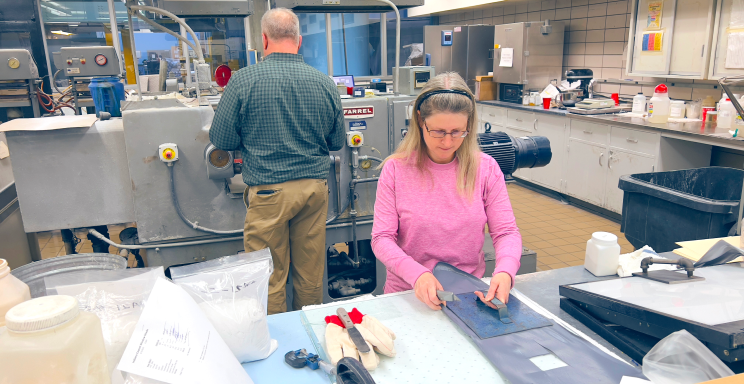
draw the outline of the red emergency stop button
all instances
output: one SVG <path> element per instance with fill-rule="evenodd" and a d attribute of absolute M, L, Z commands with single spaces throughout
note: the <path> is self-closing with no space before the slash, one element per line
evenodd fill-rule
<path fill-rule="evenodd" d="M 81 64 L 86 64 L 86 60 L 85 58 L 81 58 L 80 61 Z"/>
<path fill-rule="evenodd" d="M 170 160 L 174 158 L 174 154 L 173 150 L 169 149 L 166 149 L 163 153 L 164 158 L 168 160 Z"/>
<path fill-rule="evenodd" d="M 361 138 L 358 136 L 354 136 L 352 139 L 353 144 L 355 145 L 359 145 L 361 142 Z"/>

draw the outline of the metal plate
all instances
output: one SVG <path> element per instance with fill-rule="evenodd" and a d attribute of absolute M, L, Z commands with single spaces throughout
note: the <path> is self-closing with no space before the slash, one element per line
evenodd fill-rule
<path fill-rule="evenodd" d="M 447 302 L 447 308 L 460 318 L 479 338 L 485 339 L 503 335 L 552 325 L 552 323 L 511 295 L 507 304 L 512 323 L 505 324 L 499 319 L 498 311 L 487 306 L 479 300 L 474 293 L 458 294 L 460 302 Z"/>
<path fill-rule="evenodd" d="M 677 284 L 686 283 L 705 280 L 703 277 L 697 276 L 688 277 L 686 273 L 666 270 L 660 270 L 658 271 L 651 271 L 646 273 L 638 272 L 631 274 L 634 276 L 640 277 L 664 283 L 669 284 Z"/>

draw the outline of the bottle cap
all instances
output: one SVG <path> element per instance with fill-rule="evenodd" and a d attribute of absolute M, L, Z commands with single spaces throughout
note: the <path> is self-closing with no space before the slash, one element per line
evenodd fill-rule
<path fill-rule="evenodd" d="M 664 84 L 660 84 L 655 88 L 654 92 L 657 93 L 668 93 L 668 89 L 666 85 Z"/>
<path fill-rule="evenodd" d="M 10 273 L 10 269 L 6 260 L 4 259 L 0 259 L 0 278 L 2 278 L 6 276 Z"/>
<path fill-rule="evenodd" d="M 643 93 L 642 92 L 638 92 L 638 95 L 643 95 Z"/>
<path fill-rule="evenodd" d="M 33 299 L 19 304 L 9 310 L 6 314 L 6 326 L 8 330 L 16 332 L 33 332 L 48 329 L 65 323 L 77 317 L 79 313 L 78 300 L 72 296 L 58 295 L 52 295 Z"/>
<path fill-rule="evenodd" d="M 606 244 L 613 244 L 617 243 L 617 236 L 611 233 L 605 232 L 594 232 L 592 235 L 592 239 L 598 242 Z"/>

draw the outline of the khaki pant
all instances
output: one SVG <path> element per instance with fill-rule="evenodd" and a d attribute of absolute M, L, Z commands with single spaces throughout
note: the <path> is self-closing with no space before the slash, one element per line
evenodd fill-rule
<path fill-rule="evenodd" d="M 322 303 L 322 285 L 325 263 L 325 221 L 327 217 L 328 197 L 327 181 L 318 179 L 299 179 L 271 185 L 251 186 L 244 191 L 244 199 L 247 203 L 247 212 L 244 229 L 244 244 L 246 252 L 255 251 L 269 247 L 273 258 L 274 270 L 269 282 L 268 309 L 269 314 L 286 312 L 286 285 L 291 261 L 294 290 L 293 310 L 300 310 L 302 306 Z"/>

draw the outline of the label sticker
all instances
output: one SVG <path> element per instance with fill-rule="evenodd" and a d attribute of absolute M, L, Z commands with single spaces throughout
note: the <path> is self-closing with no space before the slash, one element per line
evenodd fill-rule
<path fill-rule="evenodd" d="M 358 107 L 344 108 L 343 110 L 345 118 L 350 119 L 358 119 L 369 118 L 374 117 L 374 106 L 364 106 L 362 107 Z"/>
<path fill-rule="evenodd" d="M 461 32 L 461 27 L 457 26 L 459 27 L 454 27 L 454 32 Z"/>
<path fill-rule="evenodd" d="M 352 131 L 366 130 L 367 126 L 366 121 L 351 121 L 353 122 L 349 122 L 349 130 Z"/>
<path fill-rule="evenodd" d="M 80 72 L 80 68 L 67 68 L 66 71 L 67 74 L 79 74 Z"/>

